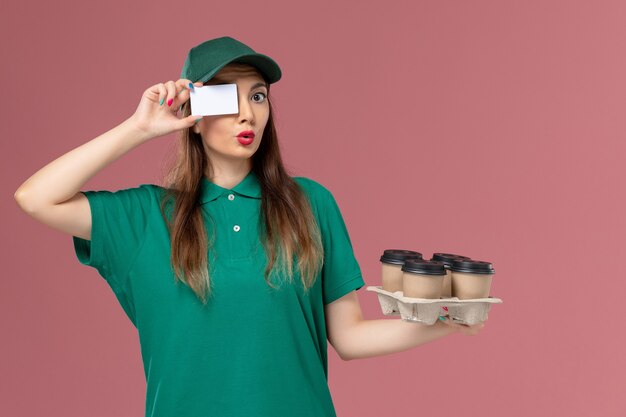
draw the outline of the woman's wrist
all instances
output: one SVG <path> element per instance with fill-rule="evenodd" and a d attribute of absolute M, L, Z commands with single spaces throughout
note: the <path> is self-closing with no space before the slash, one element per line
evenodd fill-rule
<path fill-rule="evenodd" d="M 131 140 L 137 145 L 141 144 L 147 141 L 151 138 L 145 130 L 141 128 L 139 124 L 136 120 L 135 114 L 127 119 L 122 123 L 132 139 Z"/>

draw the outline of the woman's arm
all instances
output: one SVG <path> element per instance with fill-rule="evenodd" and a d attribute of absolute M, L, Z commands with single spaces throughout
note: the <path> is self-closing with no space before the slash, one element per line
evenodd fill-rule
<path fill-rule="evenodd" d="M 32 212 L 41 207 L 45 207 L 64 202 L 74 196 L 86 182 L 98 172 L 138 145 L 144 140 L 133 124 L 131 119 L 127 119 L 116 127 L 70 151 L 49 163 L 30 177 L 19 187 L 15 193 L 16 200 L 25 211 Z"/>
<path fill-rule="evenodd" d="M 14 196 L 21 209 L 35 219 L 56 229 L 89 240 L 91 232 L 91 216 L 89 204 L 85 196 L 79 193 L 80 188 L 95 174 L 145 140 L 140 131 L 135 128 L 131 119 L 127 119 L 116 127 L 59 157 L 42 168 L 25 181 L 17 190 Z"/>
<path fill-rule="evenodd" d="M 182 128 L 191 126 L 197 116 L 190 116 L 179 120 L 173 110 L 189 99 L 187 85 L 189 80 L 181 79 L 176 82 L 170 81 L 154 85 L 145 91 L 136 112 L 131 117 L 107 132 L 59 157 L 42 168 L 25 181 L 15 192 L 14 197 L 21 209 L 35 219 L 56 229 L 87 240 L 91 239 L 91 212 L 87 198 L 79 192 L 81 187 L 98 172 L 137 146 L 155 137 L 161 136 Z M 166 105 L 161 104 L 167 99 L 173 99 Z"/>
<path fill-rule="evenodd" d="M 483 322 L 469 327 L 447 321 L 439 321 L 432 325 L 427 325 L 408 322 L 398 319 L 363 320 L 356 290 L 343 297 L 325 306 L 328 338 L 331 344 L 343 360 L 360 359 L 394 353 L 406 350 L 457 332 L 462 332 L 468 334 L 475 334 L 484 326 Z"/>

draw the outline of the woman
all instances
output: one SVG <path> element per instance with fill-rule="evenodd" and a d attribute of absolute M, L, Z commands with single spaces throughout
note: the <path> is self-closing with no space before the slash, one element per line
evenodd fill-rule
<path fill-rule="evenodd" d="M 270 85 L 282 77 L 277 63 L 229 36 L 203 42 L 189 51 L 180 80 L 156 84 L 145 90 L 135 113 L 120 125 L 53 161 L 32 176 L 17 190 L 15 197 L 22 209 L 38 220 L 71 235 L 79 262 L 97 268 L 138 330 L 147 385 L 146 416 L 336 416 L 327 382 L 327 338 L 343 360 L 395 353 L 458 331 L 474 335 L 483 325 L 463 326 L 445 321 L 428 327 L 396 320 L 363 320 L 356 292 L 364 283 L 340 210 L 330 191 L 310 178 L 287 176 L 280 155 L 269 96 Z M 178 157 L 163 186 L 148 184 L 117 191 L 79 191 L 87 180 L 115 160 L 146 141 L 180 130 Z M 239 110 L 238 114 L 192 117 L 189 100 L 192 89 L 203 85 L 236 83 Z"/>

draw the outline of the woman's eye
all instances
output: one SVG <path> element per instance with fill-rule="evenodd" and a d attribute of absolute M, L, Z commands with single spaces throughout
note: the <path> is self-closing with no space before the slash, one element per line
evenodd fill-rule
<path fill-rule="evenodd" d="M 257 102 L 263 102 L 266 98 L 266 97 L 265 93 L 259 92 L 257 93 L 256 93 L 252 96 L 254 101 Z M 255 99 L 255 97 L 259 97 L 260 96 L 263 98 L 259 100 Z"/>

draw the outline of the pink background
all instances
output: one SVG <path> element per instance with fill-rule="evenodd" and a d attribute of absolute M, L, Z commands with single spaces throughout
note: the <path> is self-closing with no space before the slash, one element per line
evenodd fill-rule
<path fill-rule="evenodd" d="M 493 307 L 484 330 L 477 336 L 454 335 L 395 355 L 343 362 L 329 346 L 331 390 L 339 416 L 421 415 L 514 416 L 626 416 L 623 297 L 626 286 L 620 263 L 626 254 L 625 178 L 626 3 L 619 1 L 321 1 L 306 4 L 293 1 L 171 2 L 36 2 L 32 0 L 2 4 L 2 162 L 3 276 L 0 282 L 1 361 L 0 416 L 141 416 L 144 410 L 145 384 L 137 335 L 105 281 L 92 269 L 78 264 L 70 238 L 22 214 L 12 196 L 21 183 L 47 163 L 115 126 L 134 112 L 143 91 L 152 84 L 178 78 L 187 49 L 207 39 L 228 34 L 275 58 L 285 76 L 272 88 L 284 158 L 293 175 L 309 176 L 328 187 L 339 201 L 367 285 L 380 285 L 380 253 L 387 248 L 414 249 L 428 257 L 441 250 L 493 262 L 496 272 L 491 293 L 505 302 Z M 119 189 L 157 181 L 173 135 L 143 145 L 94 176 L 82 189 Z M 366 319 L 383 319 L 375 294 L 361 289 L 358 294 Z"/>

